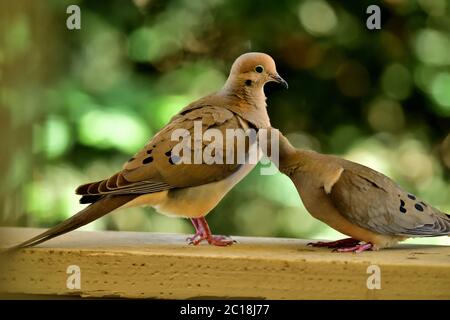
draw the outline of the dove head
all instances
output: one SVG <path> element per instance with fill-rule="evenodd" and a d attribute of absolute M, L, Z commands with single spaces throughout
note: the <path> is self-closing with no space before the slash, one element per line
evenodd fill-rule
<path fill-rule="evenodd" d="M 276 70 L 276 66 L 274 60 L 269 55 L 262 53 L 253 52 L 249 53 L 246 53 L 237 58 L 233 64 L 227 81 L 224 88 L 235 91 L 243 91 L 248 96 L 256 96 L 260 94 L 264 96 L 263 89 L 264 85 L 268 82 L 276 82 L 281 84 L 287 88 L 288 86 L 287 82 L 279 76 Z"/>

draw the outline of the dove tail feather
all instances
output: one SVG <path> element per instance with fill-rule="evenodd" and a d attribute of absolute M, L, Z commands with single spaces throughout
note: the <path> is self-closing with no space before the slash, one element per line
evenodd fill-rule
<path fill-rule="evenodd" d="M 122 195 L 118 196 L 105 196 L 99 200 L 93 203 L 76 214 L 52 228 L 28 240 L 8 249 L 7 252 L 11 252 L 23 248 L 34 246 L 58 236 L 74 230 L 95 220 L 118 208 L 137 197 L 139 195 Z"/>

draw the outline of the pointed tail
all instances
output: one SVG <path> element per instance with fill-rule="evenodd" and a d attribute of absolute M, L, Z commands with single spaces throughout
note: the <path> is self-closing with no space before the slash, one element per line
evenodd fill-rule
<path fill-rule="evenodd" d="M 110 195 L 102 198 L 82 210 L 76 214 L 52 228 L 28 240 L 10 248 L 2 253 L 9 253 L 21 248 L 31 247 L 76 229 L 89 223 L 101 217 L 137 197 L 139 195 L 130 195 L 110 196 Z"/>

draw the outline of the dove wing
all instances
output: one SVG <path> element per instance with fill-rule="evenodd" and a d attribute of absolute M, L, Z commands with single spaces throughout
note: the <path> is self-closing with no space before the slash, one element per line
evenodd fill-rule
<path fill-rule="evenodd" d="M 238 170 L 240 166 L 235 160 L 232 164 L 218 163 L 208 164 L 204 162 L 197 164 L 193 163 L 195 149 L 194 138 L 194 123 L 198 120 L 203 132 L 209 129 L 216 129 L 226 138 L 226 129 L 248 129 L 247 123 L 237 115 L 227 109 L 206 104 L 199 107 L 185 109 L 177 115 L 148 142 L 143 149 L 136 154 L 124 165 L 122 170 L 107 179 L 82 185 L 76 189 L 76 193 L 84 196 L 85 201 L 94 200 L 100 196 L 110 194 L 118 195 L 131 194 L 143 194 L 157 192 L 170 189 L 196 186 L 224 179 Z M 173 131 L 182 129 L 191 139 L 190 157 L 192 163 L 177 163 L 177 157 L 172 154 L 172 149 L 181 141 L 172 139 Z M 240 147 L 239 140 L 235 139 L 234 143 L 222 143 L 221 150 L 223 155 L 232 152 Z M 203 141 L 200 145 L 201 150 L 196 150 L 202 152 L 205 147 L 214 140 L 212 141 Z"/>
<path fill-rule="evenodd" d="M 450 217 L 429 205 L 403 189 L 386 176 L 367 167 L 351 162 L 343 160 L 344 171 L 331 190 L 330 197 L 336 208 L 349 220 L 359 226 L 381 234 L 396 235 L 402 235 L 410 237 L 417 236 L 433 236 L 446 235 L 450 233 Z"/>

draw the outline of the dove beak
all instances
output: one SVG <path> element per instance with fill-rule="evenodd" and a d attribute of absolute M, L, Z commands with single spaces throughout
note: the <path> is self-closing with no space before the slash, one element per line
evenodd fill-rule
<path fill-rule="evenodd" d="M 274 81 L 282 85 L 287 89 L 288 89 L 288 84 L 280 75 L 276 73 L 277 74 L 271 74 L 270 77 L 272 80 L 273 81 Z"/>

